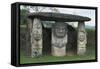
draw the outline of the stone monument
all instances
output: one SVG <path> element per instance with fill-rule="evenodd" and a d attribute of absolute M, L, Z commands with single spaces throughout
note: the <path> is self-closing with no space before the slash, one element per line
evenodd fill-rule
<path fill-rule="evenodd" d="M 66 51 L 67 37 L 67 27 L 65 23 L 61 22 L 56 22 L 53 27 L 52 30 L 52 55 L 55 56 L 65 56 L 66 55 Z"/>
<path fill-rule="evenodd" d="M 86 51 L 87 38 L 86 35 L 85 26 L 84 22 L 79 22 L 78 25 L 78 32 L 77 45 L 77 54 L 80 55 L 84 55 Z"/>
<path fill-rule="evenodd" d="M 78 55 L 82 55 L 85 54 L 86 50 L 87 39 L 86 34 L 85 25 L 85 21 L 89 21 L 91 20 L 90 18 L 77 15 L 67 14 L 62 13 L 46 12 L 33 12 L 35 13 L 30 13 L 28 16 L 28 18 L 32 20 L 33 22 L 34 23 L 29 23 L 33 25 L 29 27 L 32 27 L 30 31 L 32 31 L 29 34 L 31 33 L 31 55 L 32 57 L 42 55 L 42 49 L 43 47 L 42 36 L 43 38 L 42 33 L 42 26 L 41 21 L 55 21 L 55 23 L 53 27 L 51 27 L 52 29 L 52 34 L 51 32 L 52 36 L 51 35 L 52 40 L 51 43 L 52 47 L 51 52 L 53 56 L 64 56 L 68 53 L 66 53 L 66 48 L 68 40 L 68 36 L 69 37 L 67 33 L 67 25 L 66 27 L 65 22 L 78 22 L 77 38 L 77 53 Z"/>
<path fill-rule="evenodd" d="M 32 27 L 31 36 L 31 56 L 33 57 L 42 55 L 42 27 L 40 19 L 36 18 L 34 18 Z"/>

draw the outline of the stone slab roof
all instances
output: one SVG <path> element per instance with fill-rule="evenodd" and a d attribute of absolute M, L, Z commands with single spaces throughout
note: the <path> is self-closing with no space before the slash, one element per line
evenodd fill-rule
<path fill-rule="evenodd" d="M 48 12 L 33 12 L 35 13 L 30 13 L 28 16 L 28 17 L 33 19 L 34 18 L 39 18 L 44 21 L 54 21 L 67 22 L 73 22 L 84 21 L 88 21 L 92 20 L 88 17 L 81 16 L 77 15 L 69 14 L 60 13 Z"/>

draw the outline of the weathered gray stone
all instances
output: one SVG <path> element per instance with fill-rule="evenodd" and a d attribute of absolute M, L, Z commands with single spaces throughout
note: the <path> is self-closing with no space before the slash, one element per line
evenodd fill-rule
<path fill-rule="evenodd" d="M 65 23 L 58 22 L 56 23 L 55 24 L 52 29 L 52 55 L 55 56 L 65 56 L 66 55 L 66 51 L 67 37 L 67 25 L 66 27 Z"/>
<path fill-rule="evenodd" d="M 60 13 L 48 12 L 35 12 L 31 13 L 27 16 L 30 18 L 37 18 L 35 17 L 42 19 L 40 20 L 49 21 L 59 21 L 62 22 L 60 21 L 65 22 L 72 22 L 85 21 L 90 21 L 91 19 L 87 17 L 77 15 L 69 14 Z"/>
<path fill-rule="evenodd" d="M 33 58 L 35 54 L 37 56 L 42 55 L 42 27 L 40 19 L 34 18 L 32 27 L 31 36 L 31 47 L 32 45 L 31 50 L 31 55 Z"/>
<path fill-rule="evenodd" d="M 87 39 L 86 34 L 85 27 L 85 23 L 83 22 L 79 22 L 78 25 L 78 34 L 77 47 L 77 53 L 78 55 L 82 55 L 85 54 L 86 50 Z"/>
<path fill-rule="evenodd" d="M 56 21 L 56 22 L 52 28 L 51 26 L 52 30 L 52 38 L 51 42 L 52 48 L 51 52 L 52 50 L 52 55 L 55 56 L 64 56 L 66 55 L 66 51 L 67 47 L 66 49 L 68 42 L 67 44 L 69 37 L 68 39 L 68 35 L 71 35 L 67 33 L 67 27 L 64 22 L 79 22 L 78 25 L 78 36 L 76 42 L 77 40 L 77 53 L 78 55 L 82 55 L 85 54 L 86 50 L 86 47 L 87 41 L 85 27 L 84 21 L 88 21 L 92 20 L 90 18 L 77 15 L 67 14 L 60 13 L 46 12 L 33 12 L 35 13 L 31 13 L 27 16 L 29 17 L 27 18 L 34 19 L 32 24 L 30 21 L 29 23 L 30 33 L 29 33 L 31 37 L 30 36 L 31 42 L 31 53 L 32 57 L 42 55 L 42 46 L 43 48 L 42 44 L 43 46 L 42 37 L 42 27 L 40 19 L 43 21 Z M 67 50 L 67 55 L 69 55 L 73 53 L 71 50 Z"/>

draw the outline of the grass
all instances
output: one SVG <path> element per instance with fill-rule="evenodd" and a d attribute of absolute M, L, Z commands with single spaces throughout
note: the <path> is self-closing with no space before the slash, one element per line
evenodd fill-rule
<path fill-rule="evenodd" d="M 79 55 L 71 56 L 58 57 L 47 55 L 49 56 L 44 56 L 33 58 L 26 56 L 25 56 L 21 54 L 21 59 L 20 63 L 22 64 L 33 63 L 38 63 L 49 62 L 53 62 L 66 61 L 72 61 L 85 60 L 91 60 L 95 59 L 95 57 L 91 55 L 77 56 Z"/>
<path fill-rule="evenodd" d="M 87 35 L 88 41 L 87 46 L 87 50 L 86 54 L 81 56 L 77 55 L 71 56 L 57 57 L 49 55 L 45 56 L 43 56 L 32 58 L 28 56 L 26 56 L 24 52 L 22 51 L 24 50 L 21 50 L 20 55 L 20 64 L 34 63 L 38 63 L 49 62 L 53 62 L 66 61 L 72 61 L 85 60 L 91 60 L 95 59 L 95 31 L 93 30 L 87 29 Z"/>

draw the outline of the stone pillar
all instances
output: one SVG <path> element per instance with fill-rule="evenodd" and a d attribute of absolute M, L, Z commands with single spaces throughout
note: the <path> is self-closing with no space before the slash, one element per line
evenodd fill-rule
<path fill-rule="evenodd" d="M 67 37 L 67 30 L 66 32 L 67 28 L 66 24 L 61 22 L 57 22 L 57 24 L 56 22 L 52 28 L 52 55 L 55 56 L 65 56 L 66 55 L 66 51 Z"/>
<path fill-rule="evenodd" d="M 85 27 L 85 23 L 83 22 L 79 22 L 78 25 L 78 33 L 77 46 L 77 54 L 80 55 L 84 55 L 86 51 L 87 38 L 86 35 Z"/>
<path fill-rule="evenodd" d="M 34 18 L 33 21 L 32 29 L 31 34 L 31 56 L 34 57 L 41 56 L 42 54 L 42 44 L 43 46 L 42 41 L 42 25 L 40 19 L 36 18 Z"/>

